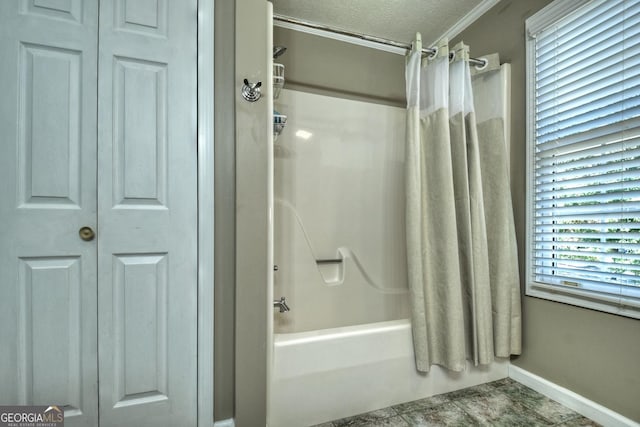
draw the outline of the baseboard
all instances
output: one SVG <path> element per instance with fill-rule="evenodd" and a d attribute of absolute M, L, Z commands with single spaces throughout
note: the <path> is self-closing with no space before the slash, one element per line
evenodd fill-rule
<path fill-rule="evenodd" d="M 231 419 L 221 420 L 222 421 L 217 421 L 214 423 L 214 427 L 235 427 L 234 419 L 232 417 Z"/>
<path fill-rule="evenodd" d="M 564 405 L 569 408 L 607 427 L 640 427 L 640 424 L 626 417 L 580 395 L 512 364 L 509 367 L 509 377 Z"/>

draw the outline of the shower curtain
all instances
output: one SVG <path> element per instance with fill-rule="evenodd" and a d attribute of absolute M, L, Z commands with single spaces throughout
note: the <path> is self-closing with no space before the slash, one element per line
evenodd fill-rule
<path fill-rule="evenodd" d="M 485 88 L 486 80 L 500 84 L 500 79 L 484 79 L 481 74 L 475 75 L 472 85 L 468 46 L 459 44 L 452 49 L 453 60 L 450 64 L 447 40 L 438 44 L 436 53 L 430 58 L 422 58 L 420 34 L 417 35 L 407 61 L 406 226 L 408 271 L 412 310 L 412 328 L 417 370 L 427 372 L 434 363 L 455 371 L 464 371 L 467 358 L 477 365 L 490 363 L 495 356 L 503 357 L 520 352 L 520 313 L 518 265 L 506 159 L 506 149 L 501 117 L 490 113 L 476 113 L 476 109 L 486 104 L 494 105 L 491 99 L 474 100 L 473 92 L 478 91 L 491 97 L 501 97 L 502 88 Z"/>

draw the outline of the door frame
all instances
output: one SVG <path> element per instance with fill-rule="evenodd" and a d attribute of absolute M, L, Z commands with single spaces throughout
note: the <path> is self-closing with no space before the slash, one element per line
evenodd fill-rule
<path fill-rule="evenodd" d="M 197 330 L 197 411 L 198 427 L 212 427 L 214 423 L 214 287 L 214 151 L 214 0 L 198 0 L 197 37 L 198 41 L 197 58 L 197 95 L 198 99 L 197 114 L 197 158 L 198 170 L 197 174 L 198 188 L 197 193 L 198 201 L 197 214 L 198 218 L 197 231 L 198 239 Z"/>

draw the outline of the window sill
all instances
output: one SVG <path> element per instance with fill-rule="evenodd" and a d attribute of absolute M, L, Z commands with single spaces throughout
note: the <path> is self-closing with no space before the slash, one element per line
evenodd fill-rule
<path fill-rule="evenodd" d="M 633 298 L 615 298 L 605 299 L 600 295 L 595 295 L 591 292 L 578 289 L 566 288 L 534 282 L 527 284 L 526 295 L 551 301 L 563 303 L 598 311 L 636 319 L 640 319 L 640 300 Z"/>

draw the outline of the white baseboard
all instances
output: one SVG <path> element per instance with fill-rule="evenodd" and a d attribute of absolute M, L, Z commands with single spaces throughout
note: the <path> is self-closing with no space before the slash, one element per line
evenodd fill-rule
<path fill-rule="evenodd" d="M 640 424 L 630 419 L 580 395 L 512 364 L 509 367 L 509 377 L 564 405 L 569 408 L 601 424 L 606 427 L 640 427 Z"/>
<path fill-rule="evenodd" d="M 234 419 L 232 417 L 231 419 L 221 420 L 222 421 L 217 421 L 214 423 L 214 427 L 235 427 Z"/>

